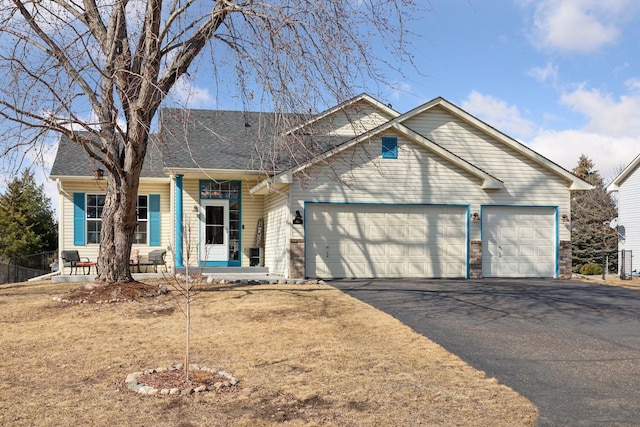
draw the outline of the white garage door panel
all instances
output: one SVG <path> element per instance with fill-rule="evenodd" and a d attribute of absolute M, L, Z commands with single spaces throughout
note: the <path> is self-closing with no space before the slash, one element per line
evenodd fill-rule
<path fill-rule="evenodd" d="M 482 271 L 483 277 L 554 277 L 556 270 L 556 212 L 554 208 L 496 207 L 484 207 L 482 217 L 482 232 L 483 250 Z"/>
<path fill-rule="evenodd" d="M 337 278 L 342 277 L 467 277 L 467 243 L 466 226 L 467 210 L 463 207 L 405 206 L 330 204 L 314 204 L 307 207 L 306 242 L 306 274 L 310 277 Z"/>

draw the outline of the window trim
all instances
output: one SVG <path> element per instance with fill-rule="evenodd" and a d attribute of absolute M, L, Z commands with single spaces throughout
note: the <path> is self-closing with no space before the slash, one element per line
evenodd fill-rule
<path fill-rule="evenodd" d="M 398 159 L 398 137 L 382 137 L 381 139 L 382 158 L 387 159 Z"/>
<path fill-rule="evenodd" d="M 132 244 L 137 245 L 149 245 L 150 237 L 150 219 L 149 217 L 150 213 L 149 200 L 149 195 L 145 194 L 138 194 L 138 198 L 136 204 L 136 218 L 137 220 L 136 229 L 134 233 Z M 146 223 L 145 228 L 145 242 L 136 242 L 135 235 L 137 233 L 137 229 L 141 222 Z M 141 220 L 139 217 L 139 211 L 140 207 L 139 205 L 139 201 L 141 197 L 146 198 L 146 206 L 144 207 L 146 210 L 146 218 Z"/>
<path fill-rule="evenodd" d="M 93 196 L 103 196 L 107 197 L 105 193 L 84 193 L 84 208 L 83 219 L 85 223 L 84 236 L 86 244 L 91 245 L 100 245 L 102 215 L 94 217 L 88 217 L 89 207 L 89 198 Z M 136 242 L 135 235 L 135 230 L 134 233 L 132 244 L 135 245 L 151 246 L 150 225 L 150 207 L 149 202 L 151 194 L 139 194 L 136 203 L 136 217 L 138 223 L 142 222 L 146 223 L 145 228 L 145 242 Z M 146 198 L 146 218 L 142 220 L 139 219 L 139 206 L 138 202 L 141 197 Z M 89 223 L 98 223 L 99 227 L 97 233 L 98 239 L 94 242 L 89 236 L 90 230 Z M 96 208 L 104 206 L 104 199 L 102 205 L 96 204 Z M 96 231 L 91 231 L 91 233 L 96 233 Z M 136 228 L 139 227 L 137 223 Z"/>

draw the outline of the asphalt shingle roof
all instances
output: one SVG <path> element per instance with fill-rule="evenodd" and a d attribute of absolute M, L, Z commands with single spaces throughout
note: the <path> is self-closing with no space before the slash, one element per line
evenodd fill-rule
<path fill-rule="evenodd" d="M 69 140 L 66 136 L 62 136 L 60 139 L 56 156 L 50 174 L 52 176 L 85 176 L 92 177 L 95 169 L 103 168 L 98 162 L 89 157 L 83 148 L 78 144 Z M 164 177 L 163 168 L 162 155 L 156 142 L 156 135 L 151 135 L 149 144 L 141 175 L 143 177 Z"/>
<path fill-rule="evenodd" d="M 218 110 L 176 109 L 162 109 L 160 115 L 160 135 L 151 135 L 142 177 L 163 177 L 163 168 L 190 169 L 211 169 L 266 172 L 273 173 L 293 167 L 344 142 L 347 138 L 343 136 L 311 135 L 300 133 L 283 137 L 281 132 L 298 124 L 301 119 L 299 115 Z M 51 173 L 52 176 L 92 176 L 94 170 L 100 166 L 86 154 L 80 145 L 72 142 L 67 137 L 62 137 Z"/>
<path fill-rule="evenodd" d="M 297 115 L 239 111 L 163 109 L 161 113 L 161 124 L 160 143 L 166 166 L 180 168 L 226 169 L 272 172 L 283 170 L 323 152 L 344 141 L 346 137 L 300 135 L 281 137 L 283 131 L 299 123 L 301 117 Z"/>

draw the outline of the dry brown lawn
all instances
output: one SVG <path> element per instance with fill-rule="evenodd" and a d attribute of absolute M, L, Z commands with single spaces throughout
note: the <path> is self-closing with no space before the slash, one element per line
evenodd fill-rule
<path fill-rule="evenodd" d="M 640 290 L 640 277 L 633 277 L 624 279 L 620 279 L 619 275 L 606 275 L 604 281 L 601 275 L 587 276 L 582 276 L 579 280 L 591 283 L 600 284 L 623 287 L 636 290 Z"/>
<path fill-rule="evenodd" d="M 91 425 L 96 426 L 269 426 L 281 424 L 295 426 L 534 426 L 538 409 L 528 400 L 476 370 L 393 318 L 326 285 L 280 285 L 228 286 L 200 293 L 193 306 L 192 362 L 230 372 L 241 381 L 234 392 L 180 396 L 142 396 L 128 390 L 123 383 L 128 373 L 181 362 L 184 351 L 184 317 L 171 295 L 127 303 L 64 305 L 52 299 L 80 285 L 41 282 L 0 286 L 0 425 L 27 426 Z"/>

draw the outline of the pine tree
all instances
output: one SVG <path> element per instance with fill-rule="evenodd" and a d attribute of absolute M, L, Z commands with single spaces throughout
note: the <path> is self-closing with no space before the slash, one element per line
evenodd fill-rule
<path fill-rule="evenodd" d="M 51 201 L 44 192 L 44 186 L 38 186 L 33 173 L 27 168 L 22 175 L 14 178 L 8 185 L 5 193 L 0 195 L 0 257 L 8 258 L 23 257 L 48 251 L 53 251 L 57 249 L 57 226 L 51 206 Z M 41 267 L 41 258 L 27 259 L 19 264 L 26 267 Z"/>
<path fill-rule="evenodd" d="M 615 269 L 617 264 L 617 230 L 610 228 L 609 224 L 613 218 L 617 217 L 617 207 L 613 198 L 606 191 L 603 178 L 595 168 L 594 162 L 583 154 L 578 161 L 578 165 L 571 171 L 576 175 L 594 186 L 592 190 L 579 193 L 572 198 L 571 238 L 572 242 L 573 270 L 578 271 L 584 265 L 590 263 L 602 263 L 603 253 L 609 256 L 609 270 Z"/>

